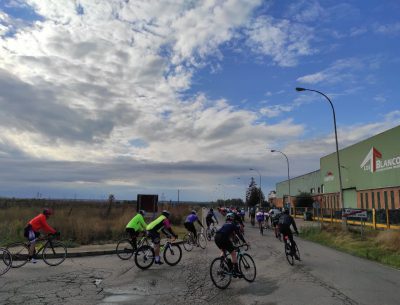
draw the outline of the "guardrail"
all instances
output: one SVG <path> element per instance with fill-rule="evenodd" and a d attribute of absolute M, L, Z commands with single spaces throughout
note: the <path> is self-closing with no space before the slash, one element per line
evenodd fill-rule
<path fill-rule="evenodd" d="M 353 225 L 364 225 L 376 229 L 380 228 L 387 229 L 396 229 L 400 230 L 400 209 L 391 210 L 387 209 L 356 209 L 368 212 L 367 213 L 367 218 L 362 223 L 359 218 L 348 216 L 347 219 L 347 223 Z M 342 222 L 342 210 L 340 209 L 320 208 L 322 209 L 308 208 L 304 208 L 296 207 L 292 209 L 292 216 L 299 218 L 305 218 L 304 213 L 307 212 L 312 214 L 312 221 L 318 221 L 332 223 L 338 223 Z"/>

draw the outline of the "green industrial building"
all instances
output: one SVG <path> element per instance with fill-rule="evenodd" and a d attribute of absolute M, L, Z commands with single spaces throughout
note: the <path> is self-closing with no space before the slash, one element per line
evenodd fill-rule
<path fill-rule="evenodd" d="M 385 209 L 400 209 L 400 125 L 384 132 L 345 148 L 339 151 L 344 203 L 344 208 Z M 340 201 L 340 187 L 336 152 L 320 158 L 320 169 L 295 178 L 290 179 L 290 190 L 291 202 L 295 203 L 295 197 L 303 193 L 308 193 L 325 208 L 331 208 L 338 209 L 343 207 Z M 288 202 L 289 186 L 288 180 L 276 184 L 276 202 L 278 206 L 282 206 L 283 202 Z"/>

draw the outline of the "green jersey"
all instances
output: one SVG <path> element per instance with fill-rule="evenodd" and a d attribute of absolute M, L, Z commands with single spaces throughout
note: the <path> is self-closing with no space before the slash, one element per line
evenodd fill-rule
<path fill-rule="evenodd" d="M 144 220 L 144 218 L 142 214 L 138 213 L 139 214 L 135 215 L 127 225 L 126 228 L 131 228 L 135 230 L 136 231 L 141 231 L 145 230 L 147 225 Z"/>
<path fill-rule="evenodd" d="M 154 230 L 158 232 L 164 227 L 164 220 L 167 218 L 163 215 L 161 215 L 153 221 L 147 225 L 146 229 L 147 231 Z"/>

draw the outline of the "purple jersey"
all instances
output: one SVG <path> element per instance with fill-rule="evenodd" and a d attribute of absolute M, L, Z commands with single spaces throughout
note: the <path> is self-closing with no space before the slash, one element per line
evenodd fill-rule
<path fill-rule="evenodd" d="M 187 223 L 195 223 L 193 222 L 198 221 L 198 219 L 197 215 L 193 214 L 189 214 L 191 215 L 188 215 L 185 221 Z"/>

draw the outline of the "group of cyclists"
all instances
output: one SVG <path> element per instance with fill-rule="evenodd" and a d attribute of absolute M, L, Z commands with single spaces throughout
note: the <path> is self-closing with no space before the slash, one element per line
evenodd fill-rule
<path fill-rule="evenodd" d="M 236 208 L 218 208 L 219 213 L 225 217 L 225 222 L 216 232 L 214 240 L 217 247 L 222 251 L 221 256 L 226 251 L 230 253 L 233 265 L 232 270 L 234 276 L 240 277 L 240 273 L 237 262 L 234 240 L 239 240 L 243 243 L 249 245 L 249 242 L 244 239 L 244 218 L 245 214 L 244 209 Z M 130 237 L 136 251 L 137 243 L 137 237 L 141 234 L 146 233 L 154 245 L 155 259 L 155 263 L 160 265 L 164 263 L 160 259 L 160 234 L 161 232 L 174 240 L 178 237 L 172 229 L 171 223 L 169 219 L 170 215 L 169 211 L 165 210 L 155 219 L 147 224 L 144 218 L 145 214 L 145 210 L 140 210 L 128 223 L 125 230 Z M 255 215 L 258 223 L 262 226 L 269 218 L 273 226 L 283 235 L 287 235 L 291 242 L 292 247 L 292 251 L 296 259 L 300 259 L 295 254 L 295 244 L 290 226 L 293 226 L 296 234 L 298 234 L 296 224 L 288 209 L 281 211 L 277 209 L 272 209 L 267 213 L 260 209 Z M 52 234 L 57 234 L 56 230 L 47 224 L 47 220 L 54 212 L 50 209 L 45 208 L 43 212 L 29 221 L 24 230 L 24 235 L 30 243 L 29 254 L 29 259 L 32 263 L 36 263 L 35 252 L 35 242 L 40 235 L 40 231 Z M 195 210 L 192 210 L 189 215 L 185 218 L 184 225 L 187 230 L 192 233 L 195 239 L 197 238 L 197 232 L 195 223 L 204 228 Z M 206 215 L 206 223 L 208 230 L 212 224 L 218 223 L 218 219 L 215 214 L 213 208 L 210 208 Z"/>

